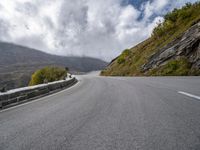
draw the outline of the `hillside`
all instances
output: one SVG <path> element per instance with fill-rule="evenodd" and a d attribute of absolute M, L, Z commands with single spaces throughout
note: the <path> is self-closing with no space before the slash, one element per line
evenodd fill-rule
<path fill-rule="evenodd" d="M 151 37 L 143 42 L 137 45 L 130 49 L 125 50 L 122 54 L 111 62 L 106 69 L 101 72 L 101 75 L 110 76 L 141 76 L 145 75 L 150 76 L 154 75 L 159 76 L 163 76 L 167 75 L 171 76 L 186 75 L 200 75 L 200 12 L 200 2 L 196 2 L 194 5 L 189 3 L 180 9 L 175 9 L 171 12 L 165 15 L 164 22 L 159 24 L 154 30 Z"/>
<path fill-rule="evenodd" d="M 101 60 L 93 58 L 87 57 L 64 57 L 60 56 L 52 55 L 33 49 L 9 43 L 1 42 L 0 43 L 0 87 L 6 85 L 8 89 L 20 87 L 28 85 L 31 75 L 34 71 L 41 68 L 45 66 L 50 66 L 50 65 L 67 67 L 69 68 L 71 72 L 86 72 L 104 69 L 107 64 L 107 63 Z"/>

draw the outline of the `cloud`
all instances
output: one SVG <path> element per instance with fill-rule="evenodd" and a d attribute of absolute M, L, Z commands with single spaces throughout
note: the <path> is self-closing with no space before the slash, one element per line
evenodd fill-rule
<path fill-rule="evenodd" d="M 35 1 L 29 0 L 7 0 L 3 1 L 0 1 L 0 40 L 16 43 L 45 51 L 45 52 L 62 55 L 86 56 L 97 57 L 106 60 L 110 60 L 120 54 L 123 49 L 130 47 L 147 38 L 150 36 L 153 29 L 158 21 L 163 19 L 162 16 L 167 12 L 175 7 L 181 7 L 184 3 L 192 1 L 190 0 L 183 0 L 179 1 L 167 0 L 143 0 L 142 3 L 137 2 L 136 6 L 127 0 L 108 0 L 104 1 L 84 0 L 36 0 Z"/>
<path fill-rule="evenodd" d="M 9 29 L 10 25 L 9 22 L 3 19 L 0 19 L 0 32 L 1 38 L 0 36 L 1 40 L 6 40 L 10 38 L 9 35 L 8 31 L 9 33 Z"/>

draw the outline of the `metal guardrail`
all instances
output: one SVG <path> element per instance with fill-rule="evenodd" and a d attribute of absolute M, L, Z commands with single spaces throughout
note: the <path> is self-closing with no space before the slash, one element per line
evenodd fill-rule
<path fill-rule="evenodd" d="M 77 80 L 74 76 L 73 78 L 69 80 L 65 80 L 57 82 L 55 82 L 38 86 L 27 88 L 17 90 L 17 89 L 12 92 L 13 91 L 9 92 L 9 91 L 4 93 L 0 93 L 0 109 L 4 109 L 5 108 L 23 103 L 29 101 L 33 100 L 37 98 L 41 97 L 54 93 L 63 89 L 65 89 L 77 83 Z"/>

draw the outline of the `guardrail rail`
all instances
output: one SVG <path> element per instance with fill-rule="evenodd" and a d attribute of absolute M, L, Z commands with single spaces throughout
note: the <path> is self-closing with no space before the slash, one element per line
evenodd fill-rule
<path fill-rule="evenodd" d="M 22 103 L 36 99 L 56 92 L 60 91 L 69 87 L 70 87 L 76 83 L 77 83 L 77 79 L 74 77 L 72 78 L 67 80 L 63 80 L 52 82 L 50 83 L 33 86 L 22 88 L 11 90 L 4 93 L 0 93 L 0 109 L 2 109 L 17 105 Z"/>

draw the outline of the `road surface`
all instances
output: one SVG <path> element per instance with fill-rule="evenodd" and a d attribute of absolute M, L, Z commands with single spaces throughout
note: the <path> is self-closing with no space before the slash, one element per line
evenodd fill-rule
<path fill-rule="evenodd" d="M 92 150 L 200 150 L 200 77 L 135 77 L 131 78 L 113 77 L 100 77 L 93 75 L 86 75 L 84 76 L 79 76 L 79 83 L 69 89 L 53 95 L 12 108 L 0 112 L 0 150 Z"/>

